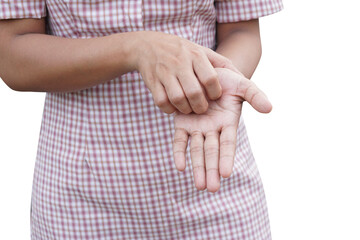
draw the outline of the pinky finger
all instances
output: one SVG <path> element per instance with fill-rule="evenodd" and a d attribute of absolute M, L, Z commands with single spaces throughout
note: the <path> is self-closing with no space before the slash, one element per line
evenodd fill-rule
<path fill-rule="evenodd" d="M 223 128 L 220 137 L 220 154 L 219 171 L 222 177 L 226 178 L 230 176 L 232 171 L 233 166 L 236 147 L 237 127 L 238 126 L 228 126 Z"/>
<path fill-rule="evenodd" d="M 185 130 L 180 128 L 176 128 L 175 130 L 173 146 L 173 150 L 175 165 L 178 171 L 184 171 L 186 166 L 186 160 L 185 156 L 188 140 L 188 134 Z"/>

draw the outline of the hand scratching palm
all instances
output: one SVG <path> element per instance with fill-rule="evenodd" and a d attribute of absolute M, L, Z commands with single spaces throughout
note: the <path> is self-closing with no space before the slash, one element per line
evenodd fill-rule
<path fill-rule="evenodd" d="M 205 113 L 201 114 L 189 113 L 191 114 L 183 114 L 177 111 L 174 118 L 175 130 L 173 149 L 176 168 L 180 171 L 185 170 L 185 154 L 189 135 L 191 136 L 190 149 L 195 185 L 197 189 L 202 190 L 206 188 L 212 192 L 216 192 L 220 186 L 220 175 L 225 178 L 230 176 L 232 171 L 236 145 L 236 138 L 237 128 L 241 114 L 242 102 L 247 101 L 258 111 L 262 113 L 266 113 L 270 112 L 272 107 L 265 95 L 255 84 L 241 75 L 224 68 L 216 68 L 222 89 L 222 95 L 218 100 L 210 101 L 208 109 Z"/>

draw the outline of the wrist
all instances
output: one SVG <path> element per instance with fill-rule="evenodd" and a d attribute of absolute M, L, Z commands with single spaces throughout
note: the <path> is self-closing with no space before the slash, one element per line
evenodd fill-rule
<path fill-rule="evenodd" d="M 152 42 L 153 34 L 156 32 L 148 31 L 136 31 L 134 32 L 130 32 L 131 36 L 129 39 L 131 48 L 130 46 L 129 51 L 130 49 L 129 58 L 130 58 L 135 69 L 136 70 L 140 71 L 145 62 L 148 57 L 147 57 L 154 47 L 154 45 Z"/>
<path fill-rule="evenodd" d="M 123 65 L 124 63 L 129 73 L 130 72 L 138 69 L 139 55 L 140 57 L 139 50 L 139 44 L 138 46 L 139 38 L 139 34 L 136 33 L 138 32 L 124 32 L 126 33 L 122 33 L 116 34 L 119 41 L 118 40 L 116 45 L 118 46 L 117 52 L 117 56 L 120 61 Z"/>

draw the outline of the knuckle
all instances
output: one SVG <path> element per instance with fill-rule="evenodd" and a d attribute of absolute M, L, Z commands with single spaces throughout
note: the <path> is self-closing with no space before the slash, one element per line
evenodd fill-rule
<path fill-rule="evenodd" d="M 142 75 L 141 73 L 143 80 L 144 78 L 144 81 L 147 86 L 151 86 L 156 82 L 156 78 L 151 73 L 147 74 L 142 73 Z"/>
<path fill-rule="evenodd" d="M 201 132 L 199 131 L 193 131 L 191 134 L 192 137 L 197 137 L 198 136 L 202 138 L 203 136 Z"/>
<path fill-rule="evenodd" d="M 179 94 L 175 94 L 177 95 L 173 95 L 171 98 L 171 101 L 175 104 L 179 104 L 183 102 L 185 99 L 184 95 Z"/>
<path fill-rule="evenodd" d="M 224 154 L 220 157 L 223 159 L 229 160 L 234 159 L 234 155 L 230 154 Z"/>
<path fill-rule="evenodd" d="M 164 73 L 166 73 L 168 69 L 166 65 L 167 64 L 161 63 L 163 62 L 158 62 L 155 66 L 155 73 L 159 76 L 164 75 Z"/>
<path fill-rule="evenodd" d="M 219 138 L 218 137 L 218 132 L 214 131 L 210 131 L 206 133 L 206 138 L 213 137 Z"/>
<path fill-rule="evenodd" d="M 217 173 L 218 169 L 219 168 L 213 168 L 215 167 L 211 168 L 207 168 L 206 170 L 207 172 L 212 171 L 216 171 Z"/>
<path fill-rule="evenodd" d="M 192 146 L 190 150 L 191 153 L 202 153 L 203 151 L 203 147 L 199 146 Z"/>
<path fill-rule="evenodd" d="M 183 138 L 174 138 L 174 143 L 177 144 L 187 144 L 187 141 Z"/>
<path fill-rule="evenodd" d="M 186 114 L 190 114 L 192 111 L 193 110 L 189 107 L 185 107 L 187 108 L 181 110 L 182 112 L 182 113 Z"/>
<path fill-rule="evenodd" d="M 248 95 L 249 89 L 251 89 L 251 86 L 252 82 L 248 81 L 241 81 L 241 84 L 237 84 L 236 91 L 237 94 L 244 98 L 246 98 Z"/>
<path fill-rule="evenodd" d="M 182 56 L 183 53 L 188 51 L 188 47 L 186 43 L 183 39 L 181 39 L 178 41 L 177 48 L 177 56 Z"/>
<path fill-rule="evenodd" d="M 218 150 L 217 146 L 213 145 L 215 146 L 209 146 L 206 150 L 206 156 L 210 157 L 213 156 L 218 156 L 219 152 L 219 148 Z"/>
<path fill-rule="evenodd" d="M 225 140 L 221 142 L 220 145 L 221 146 L 231 146 L 235 144 L 234 141 L 230 140 Z"/>
<path fill-rule="evenodd" d="M 194 57 L 198 58 L 202 58 L 204 54 L 202 50 L 198 48 L 192 48 L 190 51 L 190 52 Z"/>
<path fill-rule="evenodd" d="M 183 156 L 183 155 L 185 152 L 181 150 L 177 150 L 173 152 L 173 155 L 175 156 L 179 155 L 177 156 Z"/>
<path fill-rule="evenodd" d="M 183 59 L 182 53 L 180 53 L 174 56 L 170 56 L 168 59 L 169 63 L 174 66 L 180 66 L 181 64 L 181 59 Z"/>
<path fill-rule="evenodd" d="M 196 108 L 194 108 L 194 112 L 197 114 L 201 114 L 205 113 L 208 109 L 208 104 L 206 101 L 205 103 L 200 105 L 196 106 Z"/>
<path fill-rule="evenodd" d="M 254 99 L 260 92 L 255 89 L 254 85 L 251 85 L 247 88 L 246 89 L 244 95 L 245 100 L 251 104 L 252 104 L 252 103 Z"/>
<path fill-rule="evenodd" d="M 162 111 L 168 114 L 170 114 L 176 111 L 175 110 L 175 109 L 171 107 L 169 108 L 162 108 Z"/>
<path fill-rule="evenodd" d="M 152 76 L 147 78 L 145 84 L 146 82 L 146 84 L 149 88 L 153 87 L 157 80 Z"/>
<path fill-rule="evenodd" d="M 200 168 L 204 168 L 206 167 L 202 164 L 200 163 L 196 164 L 198 163 L 194 163 L 192 167 L 193 169 L 194 170 Z"/>
<path fill-rule="evenodd" d="M 167 97 L 154 96 L 154 101 L 157 106 L 162 107 L 166 107 L 169 103 Z"/>
<path fill-rule="evenodd" d="M 201 96 L 202 92 L 201 89 L 193 88 L 194 89 L 190 89 L 187 93 L 187 96 L 191 99 L 195 99 Z"/>
<path fill-rule="evenodd" d="M 193 169 L 194 170 L 198 168 L 201 168 L 199 169 L 204 168 L 205 168 L 205 165 L 199 162 L 200 163 L 193 163 L 193 167 L 192 165 Z"/>
<path fill-rule="evenodd" d="M 214 73 L 212 73 L 204 79 L 204 85 L 207 87 L 212 86 L 217 83 L 218 79 L 218 75 L 215 71 Z"/>

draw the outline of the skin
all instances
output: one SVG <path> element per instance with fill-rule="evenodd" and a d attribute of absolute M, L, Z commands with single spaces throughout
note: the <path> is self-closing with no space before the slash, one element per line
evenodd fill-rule
<path fill-rule="evenodd" d="M 259 22 L 257 18 L 253 20 L 233 23 L 225 23 L 217 24 L 217 38 L 218 46 L 215 52 L 217 52 L 231 60 L 231 61 L 235 66 L 246 78 L 250 79 L 252 76 L 260 60 L 262 52 Z"/>
<path fill-rule="evenodd" d="M 202 113 L 207 110 L 208 104 L 207 97 L 211 100 L 217 100 L 221 95 L 221 88 L 217 74 L 213 67 L 226 67 L 235 71 L 237 70 L 229 60 L 209 49 L 177 36 L 163 33 L 142 32 L 143 35 L 139 44 L 145 49 L 141 51 L 141 57 L 137 58 L 138 69 L 141 73 L 147 86 L 153 94 L 155 103 L 162 108 L 165 113 L 172 113 L 176 110 L 186 114 L 191 112 Z M 166 95 L 170 102 L 167 101 Z"/>
<path fill-rule="evenodd" d="M 183 113 L 195 112 L 202 113 L 206 111 L 208 106 L 205 96 L 205 91 L 208 98 L 214 100 L 221 96 L 221 88 L 214 67 L 225 67 L 237 71 L 229 59 L 207 48 L 175 35 L 151 31 L 142 31 L 113 34 L 108 36 L 88 39 L 74 39 L 45 35 L 45 19 L 0 20 L 0 75 L 3 80 L 10 88 L 19 91 L 63 92 L 76 91 L 94 86 L 103 83 L 127 72 L 138 70 L 141 74 L 146 85 L 151 92 L 156 105 L 166 113 L 172 113 L 177 110 Z"/>
<path fill-rule="evenodd" d="M 173 147 L 174 159 L 176 167 L 180 171 L 184 171 L 186 166 L 185 154 L 189 137 L 191 137 L 190 146 L 190 154 L 192 165 L 195 187 L 200 190 L 206 189 L 211 192 L 215 192 L 219 190 L 220 186 L 220 175 L 225 178 L 230 176 L 233 168 L 236 145 L 236 136 L 243 102 L 248 101 L 253 108 L 261 113 L 269 113 L 273 107 L 264 93 L 252 82 L 243 76 L 225 68 L 216 68 L 223 91 L 221 98 L 214 101 L 210 101 L 208 110 L 202 114 L 183 114 L 179 112 L 175 113 L 174 121 L 175 129 Z"/>
<path fill-rule="evenodd" d="M 270 103 L 263 92 L 257 88 L 255 84 L 249 80 L 253 74 L 257 66 L 261 56 L 261 44 L 259 28 L 259 23 L 257 19 L 254 20 L 234 23 L 225 23 L 217 25 L 217 39 L 218 45 L 217 52 L 229 58 L 240 72 L 235 73 L 226 69 L 216 68 L 223 91 L 221 98 L 215 101 L 210 101 L 208 111 L 202 114 L 190 114 L 186 115 L 177 111 L 175 115 L 175 131 L 173 147 L 175 166 L 180 171 L 184 171 L 185 167 L 185 153 L 188 140 L 190 140 L 190 152 L 195 186 L 198 190 L 202 190 L 206 189 L 211 192 L 215 192 L 219 190 L 220 186 L 220 176 L 226 178 L 230 176 L 234 162 L 237 128 L 241 112 L 242 102 L 247 101 L 258 111 L 262 113 L 266 113 L 270 112 L 272 108 Z"/>

